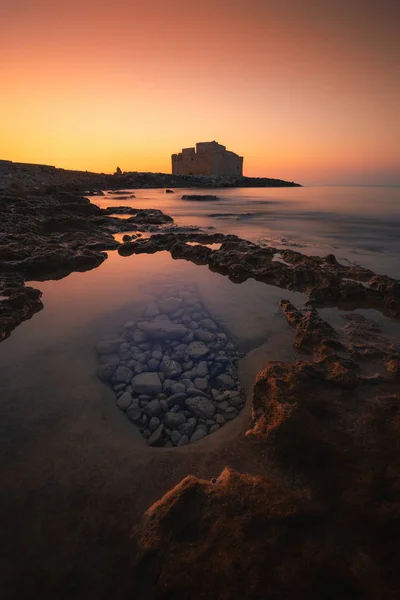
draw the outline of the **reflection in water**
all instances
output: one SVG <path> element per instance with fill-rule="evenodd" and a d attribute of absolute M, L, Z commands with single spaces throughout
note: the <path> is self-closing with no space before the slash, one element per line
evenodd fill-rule
<path fill-rule="evenodd" d="M 182 260 L 173 260 L 168 252 L 122 258 L 115 252 L 110 252 L 108 258 L 99 268 L 83 273 L 74 273 L 63 279 L 31 284 L 43 291 L 44 309 L 22 324 L 0 346 L 0 417 L 2 421 L 2 449 L 0 463 L 3 490 L 2 505 L 7 566 L 10 579 L 26 591 L 33 580 L 51 597 L 72 596 L 104 568 L 130 570 L 122 555 L 131 558 L 131 531 L 144 511 L 174 485 L 190 474 L 210 479 L 228 465 L 237 470 L 270 476 L 268 461 L 260 461 L 246 441 L 245 433 L 250 417 L 250 401 L 235 419 L 202 441 L 182 447 L 152 449 L 116 406 L 114 392 L 98 379 L 95 343 L 116 335 L 125 321 L 139 319 L 151 300 L 150 290 L 155 286 L 196 286 L 203 306 L 245 356 L 238 361 L 239 380 L 249 399 L 255 374 L 270 360 L 294 361 L 297 357 L 292 347 L 293 334 L 280 310 L 279 301 L 285 297 L 299 307 L 304 303 L 304 296 L 251 280 L 238 285 L 207 268 Z M 230 212 L 257 212 L 258 203 L 263 203 L 259 218 L 233 220 L 208 217 L 210 207 L 180 202 L 178 193 L 170 196 L 159 190 L 138 190 L 133 205 L 161 208 L 182 224 L 214 225 L 217 229 L 252 239 L 285 236 L 282 246 L 301 243 L 305 252 L 323 250 L 326 254 L 336 228 L 343 257 L 354 259 L 356 251 L 346 252 L 352 244 L 365 262 L 382 271 L 398 268 L 398 261 L 391 261 L 398 247 L 395 237 L 385 239 L 386 224 L 381 224 L 373 233 L 385 251 L 378 255 L 362 248 L 361 236 L 349 235 L 345 217 L 332 224 L 307 217 L 301 204 L 314 197 L 314 203 L 321 202 L 320 191 L 294 189 L 290 190 L 222 190 L 218 210 Z M 106 207 L 115 200 L 96 197 L 95 202 Z M 262 198 L 284 200 L 278 204 L 264 204 Z M 342 212 L 348 214 L 355 205 L 349 202 Z M 333 191 L 331 205 L 341 195 Z M 117 199 L 119 205 L 130 201 Z"/>
<path fill-rule="evenodd" d="M 121 205 L 143 208 L 158 208 L 171 215 L 178 224 L 191 224 L 199 226 L 213 226 L 218 232 L 233 233 L 252 241 L 265 242 L 278 248 L 292 247 L 310 255 L 323 255 L 334 253 L 341 261 L 346 259 L 381 273 L 400 278 L 400 210 L 400 187 L 316 187 L 304 188 L 217 189 L 219 201 L 217 209 L 215 204 L 204 202 L 184 202 L 180 197 L 186 193 L 194 193 L 194 190 L 175 190 L 175 194 L 165 194 L 165 190 L 153 189 L 134 190 L 136 198 L 124 200 L 117 196 L 110 194 L 103 197 L 93 197 L 92 201 L 102 207 Z"/>

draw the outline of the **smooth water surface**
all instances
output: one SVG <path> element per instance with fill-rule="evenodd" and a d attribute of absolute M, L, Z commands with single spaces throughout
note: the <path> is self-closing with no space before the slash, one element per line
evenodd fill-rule
<path fill-rule="evenodd" d="M 127 597 L 117 581 L 129 582 L 132 537 L 131 530 L 148 506 L 188 474 L 208 478 L 218 475 L 227 464 L 237 470 L 268 475 L 269 466 L 246 443 L 245 432 L 250 422 L 251 390 L 255 376 L 268 360 L 292 361 L 299 357 L 292 348 L 293 334 L 278 305 L 283 297 L 302 307 L 304 296 L 251 280 L 238 285 L 205 267 L 182 260 L 173 260 L 168 252 L 124 257 L 110 251 L 107 260 L 97 268 L 83 273 L 73 273 L 60 281 L 31 282 L 43 292 L 44 309 L 19 326 L 0 346 L 0 392 L 2 493 L 0 498 L 3 523 L 1 565 L 11 597 L 30 598 L 36 588 L 53 598 Z M 196 284 L 202 303 L 245 355 L 239 362 L 239 378 L 249 398 L 241 414 L 217 432 L 192 445 L 179 448 L 152 448 L 116 406 L 114 392 L 98 379 L 95 345 L 100 339 L 118 335 L 125 322 L 139 317 L 150 300 L 149 292 L 154 285 L 167 287 L 176 284 Z M 123 200 L 119 195 L 92 198 L 99 206 L 124 205 L 161 209 L 181 225 L 200 225 L 281 247 L 293 247 L 304 253 L 323 254 L 334 252 L 340 259 L 358 262 L 379 272 L 400 276 L 399 190 L 394 188 L 290 188 L 286 189 L 228 189 L 215 191 L 222 199 L 208 203 L 186 202 L 180 199 L 185 190 L 166 195 L 164 190 L 136 190 L 136 198 Z M 323 316 L 341 320 L 337 309 L 326 309 Z M 390 329 L 390 322 L 378 313 L 373 315 Z"/>
<path fill-rule="evenodd" d="M 92 201 L 102 207 L 117 205 L 126 205 L 139 208 L 158 208 L 171 215 L 178 224 L 190 224 L 213 227 L 218 231 L 233 233 L 252 241 L 270 244 L 279 248 L 292 247 L 306 254 L 321 255 L 333 253 L 342 261 L 349 260 L 378 272 L 400 278 L 400 187 L 337 187 L 216 189 L 211 192 L 219 196 L 220 200 L 207 202 L 185 201 L 180 198 L 183 194 L 210 193 L 211 190 L 175 189 L 175 194 L 166 194 L 165 190 L 155 189 L 132 190 L 136 198 L 123 200 L 119 195 L 108 194 L 104 197 L 93 197 Z"/>

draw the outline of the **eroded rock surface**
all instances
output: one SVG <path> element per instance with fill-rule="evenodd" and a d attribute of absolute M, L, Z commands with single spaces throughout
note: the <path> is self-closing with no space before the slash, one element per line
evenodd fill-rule
<path fill-rule="evenodd" d="M 43 195 L 28 194 L 24 195 L 6 194 L 0 196 L 0 341 L 9 335 L 13 328 L 42 308 L 41 291 L 23 286 L 24 282 L 30 279 L 40 280 L 61 278 L 74 271 L 84 271 L 99 266 L 106 258 L 105 250 L 114 250 L 120 245 L 114 239 L 113 233 L 131 230 L 146 230 L 149 226 L 157 230 L 165 224 L 173 222 L 172 218 L 155 209 L 142 210 L 125 207 L 113 207 L 109 209 L 101 209 L 93 204 L 86 198 L 65 192 Z M 127 219 L 109 216 L 111 214 L 128 214 L 133 215 Z"/>
<path fill-rule="evenodd" d="M 235 282 L 242 282 L 250 278 L 283 288 L 299 291 L 307 294 L 310 304 L 317 306 L 338 306 L 342 308 L 367 307 L 376 308 L 395 318 L 400 317 L 400 282 L 385 275 L 378 275 L 369 270 L 359 266 L 346 266 L 339 263 L 332 254 L 325 257 L 308 256 L 290 249 L 281 250 L 271 247 L 262 247 L 233 235 L 207 234 L 200 232 L 186 232 L 178 233 L 171 232 L 167 234 L 155 234 L 145 240 L 138 240 L 128 244 L 122 244 L 117 251 L 124 255 L 138 253 L 154 253 L 161 250 L 169 250 L 174 258 L 182 258 L 198 264 L 208 264 L 211 270 L 228 276 Z M 205 244 L 221 243 L 221 247 L 217 249 L 208 248 Z M 187 242 L 198 242 L 197 246 Z"/>
<path fill-rule="evenodd" d="M 335 329 L 313 310 L 299 310 L 286 300 L 281 304 L 289 323 L 295 328 L 295 346 L 310 356 L 291 365 L 271 360 L 259 374 L 254 385 L 252 423 L 245 440 L 276 473 L 274 480 L 226 470 L 211 482 L 189 476 L 148 509 L 137 532 L 139 548 L 134 563 L 135 593 L 154 600 L 170 597 L 249 599 L 314 600 L 344 598 L 395 600 L 400 590 L 400 576 L 397 564 L 397 544 L 400 514 L 400 349 L 393 340 L 385 338 L 377 324 L 356 313 L 343 315 L 343 326 Z"/>

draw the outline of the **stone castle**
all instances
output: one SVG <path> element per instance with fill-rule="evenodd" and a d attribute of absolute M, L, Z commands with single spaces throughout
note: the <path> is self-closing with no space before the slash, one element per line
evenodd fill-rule
<path fill-rule="evenodd" d="M 184 148 L 180 153 L 172 155 L 172 173 L 178 175 L 203 175 L 212 177 L 229 176 L 243 177 L 243 158 L 233 152 L 226 150 L 225 146 L 221 145 L 215 141 L 196 143 L 196 148 Z"/>

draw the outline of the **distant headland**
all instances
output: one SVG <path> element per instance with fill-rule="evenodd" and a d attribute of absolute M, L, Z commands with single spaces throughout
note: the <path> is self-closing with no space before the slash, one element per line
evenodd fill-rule
<path fill-rule="evenodd" d="M 6 160 L 0 160 L 0 191 L 32 191 L 43 192 L 66 191 L 89 192 L 110 189 L 138 188 L 211 188 L 248 187 L 301 187 L 300 184 L 272 178 L 245 177 L 241 174 L 224 174 L 214 175 L 171 173 L 173 174 L 144 172 L 123 172 L 118 167 L 114 174 L 95 173 L 86 171 L 68 170 L 47 165 L 14 162 Z"/>

